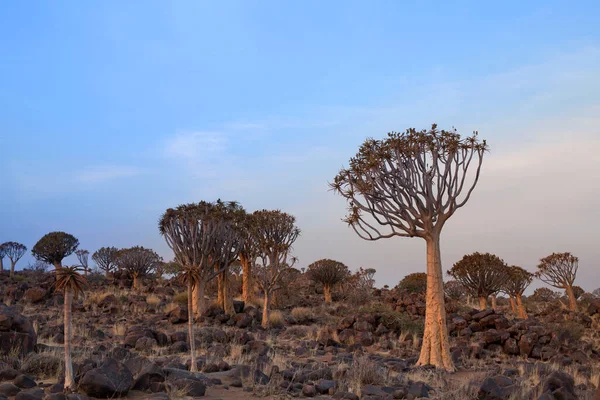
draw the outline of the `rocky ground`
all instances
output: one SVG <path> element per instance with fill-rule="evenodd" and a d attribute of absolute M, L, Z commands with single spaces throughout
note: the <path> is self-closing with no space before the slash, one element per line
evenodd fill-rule
<path fill-rule="evenodd" d="M 448 373 L 415 366 L 420 344 L 425 306 L 422 296 L 391 290 L 377 290 L 360 304 L 338 301 L 330 305 L 323 304 L 318 289 L 299 279 L 293 287 L 277 295 L 280 309 L 272 314 L 273 329 L 260 329 L 260 306 L 235 301 L 236 315 L 230 317 L 214 307 L 195 325 L 199 373 L 189 372 L 190 367 L 184 290 L 174 282 L 147 280 L 145 290 L 133 291 L 126 279 L 107 280 L 97 275 L 90 276 L 90 287 L 85 296 L 76 300 L 73 309 L 73 361 L 78 388 L 76 393 L 64 394 L 62 295 L 52 291 L 53 273 L 19 272 L 15 279 L 0 275 L 0 399 L 39 400 L 47 398 L 52 400 L 125 397 L 133 399 L 172 399 L 190 397 L 225 399 L 309 397 L 343 399 L 594 399 L 600 379 L 600 354 L 598 344 L 598 305 L 589 298 L 580 303 L 581 313 L 568 312 L 559 304 L 528 303 L 530 319 L 517 320 L 501 301 L 498 311 L 478 311 L 454 302 L 448 304 L 448 324 L 457 372 Z"/>

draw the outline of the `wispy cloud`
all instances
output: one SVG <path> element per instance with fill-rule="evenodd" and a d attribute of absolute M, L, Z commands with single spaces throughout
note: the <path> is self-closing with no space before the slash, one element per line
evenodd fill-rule
<path fill-rule="evenodd" d="M 168 140 L 165 147 L 165 154 L 169 157 L 178 159 L 182 159 L 201 161 L 208 160 L 212 158 L 216 155 L 224 152 L 227 146 L 227 138 L 225 134 L 217 132 L 189 132 L 178 134 Z"/>
<path fill-rule="evenodd" d="M 94 183 L 99 183 L 121 178 L 132 177 L 140 174 L 141 171 L 135 167 L 116 165 L 102 165 L 98 166 L 93 166 L 85 168 L 84 170 L 76 174 L 75 178 L 76 182 L 89 184 Z"/>

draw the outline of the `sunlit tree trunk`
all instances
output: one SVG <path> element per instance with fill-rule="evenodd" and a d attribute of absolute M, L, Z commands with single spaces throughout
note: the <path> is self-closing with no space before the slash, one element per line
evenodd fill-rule
<path fill-rule="evenodd" d="M 270 326 L 270 310 L 271 294 L 265 291 L 264 296 L 264 301 L 262 319 L 262 324 L 261 324 L 263 328 L 268 329 Z"/>
<path fill-rule="evenodd" d="M 242 286 L 242 299 L 246 304 L 251 300 L 252 296 L 252 284 L 251 267 L 249 259 L 242 254 L 239 255 L 240 261 L 242 268 L 243 277 Z"/>
<path fill-rule="evenodd" d="M 196 286 L 194 284 L 192 297 L 193 301 L 193 313 L 196 318 L 200 318 L 206 310 L 205 291 L 206 282 L 201 279 Z"/>
<path fill-rule="evenodd" d="M 140 288 L 140 284 L 139 275 L 136 273 L 134 273 L 133 276 L 133 287 L 135 290 L 139 290 Z"/>
<path fill-rule="evenodd" d="M 195 351 L 194 326 L 194 314 L 193 309 L 194 291 L 191 278 L 188 283 L 188 331 L 190 350 L 191 360 L 190 371 L 194 372 L 197 371 L 197 367 Z"/>
<path fill-rule="evenodd" d="M 220 288 L 220 292 L 219 294 L 222 299 L 220 303 L 223 309 L 226 314 L 231 315 L 235 314 L 235 310 L 233 304 L 233 298 L 231 288 L 231 283 L 229 273 L 229 269 L 226 269 L 223 273 L 219 274 L 220 282 L 219 280 Z"/>
<path fill-rule="evenodd" d="M 569 309 L 572 311 L 576 311 L 577 309 L 577 300 L 574 294 L 573 287 L 571 286 L 567 286 L 566 288 L 566 292 L 569 299 Z"/>
<path fill-rule="evenodd" d="M 491 302 L 492 308 L 495 312 L 497 308 L 497 301 L 496 294 L 492 294 L 491 297 Z"/>
<path fill-rule="evenodd" d="M 509 298 L 510 302 L 511 310 L 513 313 L 517 313 L 517 308 L 515 299 L 516 298 L 511 295 Z"/>
<path fill-rule="evenodd" d="M 324 285 L 324 295 L 325 301 L 326 303 L 330 303 L 332 302 L 331 285 L 325 284 Z"/>
<path fill-rule="evenodd" d="M 225 297 L 225 285 L 226 280 L 225 277 L 224 272 L 218 274 L 217 279 L 217 303 L 222 309 L 226 308 L 224 307 Z"/>
<path fill-rule="evenodd" d="M 517 293 L 516 300 L 518 307 L 518 317 L 521 319 L 527 319 L 528 317 L 522 299 L 522 295 Z"/>
<path fill-rule="evenodd" d="M 487 298 L 484 296 L 479 296 L 479 309 L 483 311 L 484 310 L 487 308 Z"/>
<path fill-rule="evenodd" d="M 435 233 L 426 239 L 427 245 L 427 284 L 425 325 L 423 343 L 419 359 L 416 365 L 431 365 L 451 371 L 455 369 L 451 356 L 447 329 L 443 283 L 443 279 L 439 241 L 439 233 Z"/>
<path fill-rule="evenodd" d="M 73 370 L 71 356 L 72 321 L 72 304 L 73 292 L 68 288 L 65 289 L 64 304 L 64 350 L 65 372 L 65 376 L 64 389 L 72 389 L 75 384 L 73 374 Z"/>
<path fill-rule="evenodd" d="M 54 265 L 52 266 L 54 266 L 56 270 L 58 270 L 62 268 L 62 266 L 61 262 L 56 262 L 52 264 Z"/>

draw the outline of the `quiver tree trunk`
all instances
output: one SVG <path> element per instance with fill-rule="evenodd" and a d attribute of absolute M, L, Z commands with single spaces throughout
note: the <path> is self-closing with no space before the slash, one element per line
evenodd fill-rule
<path fill-rule="evenodd" d="M 566 291 L 569 301 L 569 308 L 572 312 L 577 310 L 577 300 L 574 293 L 572 285 L 566 287 Z"/>
<path fill-rule="evenodd" d="M 518 317 L 521 319 L 527 319 L 528 317 L 522 299 L 522 295 L 517 293 L 516 300 L 518 308 Z"/>
<path fill-rule="evenodd" d="M 324 284 L 324 295 L 325 301 L 326 303 L 330 303 L 332 302 L 332 298 L 331 289 L 332 289 L 330 284 Z"/>
<path fill-rule="evenodd" d="M 423 343 L 419 359 L 416 365 L 430 365 L 450 371 L 454 371 L 455 367 L 451 357 L 446 320 L 443 279 L 439 242 L 439 234 L 436 234 L 431 237 L 426 239 L 427 245 L 427 284 L 425 325 Z"/>
<path fill-rule="evenodd" d="M 16 262 L 11 261 L 10 272 L 10 277 L 14 277 L 15 268 Z"/>
<path fill-rule="evenodd" d="M 268 329 L 270 326 L 270 311 L 271 293 L 265 291 L 264 296 L 264 302 L 263 307 L 262 322 L 261 324 L 263 328 Z"/>
<path fill-rule="evenodd" d="M 487 298 L 484 296 L 479 296 L 479 309 L 482 311 L 486 309 L 487 307 Z"/>
<path fill-rule="evenodd" d="M 510 304 L 511 310 L 511 311 L 516 314 L 517 313 L 517 309 L 515 297 L 514 298 L 511 294 L 509 297 Z"/>
<path fill-rule="evenodd" d="M 497 301 L 496 294 L 493 294 L 489 297 L 491 297 L 491 305 L 493 310 L 496 311 L 497 307 Z"/>
<path fill-rule="evenodd" d="M 246 304 L 251 300 L 252 296 L 252 286 L 251 265 L 249 259 L 242 254 L 239 256 L 242 269 L 243 278 L 242 283 L 242 299 Z"/>
<path fill-rule="evenodd" d="M 192 300 L 193 302 L 192 306 L 193 314 L 196 318 L 200 318 L 206 310 L 205 293 L 205 289 L 206 283 L 204 280 L 200 279 L 197 285 L 194 285 L 193 288 Z"/>
<path fill-rule="evenodd" d="M 140 286 L 139 288 L 140 283 L 139 280 L 139 275 L 136 273 L 134 273 L 133 276 L 133 287 L 135 290 L 139 290 Z"/>
<path fill-rule="evenodd" d="M 62 266 L 61 262 L 54 262 L 53 265 L 54 266 L 56 270 L 60 270 L 62 267 Z"/>
<path fill-rule="evenodd" d="M 224 311 L 225 285 L 225 280 L 226 282 L 225 274 L 225 270 L 217 275 L 217 303 Z"/>
<path fill-rule="evenodd" d="M 218 275 L 218 303 L 222 308 L 226 314 L 231 315 L 235 314 L 233 303 L 233 297 L 231 292 L 229 274 L 229 270 L 227 269 Z"/>
<path fill-rule="evenodd" d="M 73 373 L 73 368 L 71 358 L 71 349 L 72 327 L 72 303 L 73 293 L 69 288 L 65 288 L 64 299 L 64 351 L 65 373 L 64 389 L 72 389 L 75 385 Z"/>
<path fill-rule="evenodd" d="M 3 261 L 2 257 L 0 257 L 0 272 L 1 274 L 4 270 Z"/>
<path fill-rule="evenodd" d="M 194 324 L 194 314 L 193 309 L 194 291 L 193 286 L 191 280 L 188 283 L 188 332 L 190 348 L 191 363 L 190 367 L 190 371 L 194 372 L 197 371 L 197 366 L 195 354 Z"/>

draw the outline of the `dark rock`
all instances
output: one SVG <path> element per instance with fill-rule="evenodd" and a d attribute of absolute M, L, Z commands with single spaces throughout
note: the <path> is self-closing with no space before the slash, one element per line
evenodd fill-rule
<path fill-rule="evenodd" d="M 22 374 L 16 377 L 13 382 L 14 384 L 15 385 L 22 389 L 29 389 L 37 386 L 37 385 L 34 379 L 26 375 Z"/>
<path fill-rule="evenodd" d="M 520 349 L 518 344 L 516 340 L 514 338 L 510 338 L 506 340 L 504 344 L 503 349 L 506 354 L 513 355 L 517 355 L 520 353 Z"/>
<path fill-rule="evenodd" d="M 197 397 L 201 397 L 205 395 L 206 389 L 206 384 L 197 380 L 189 379 L 175 379 L 177 380 L 170 381 L 166 384 L 173 390 L 180 391 L 186 396 Z"/>
<path fill-rule="evenodd" d="M 42 388 L 34 388 L 34 389 L 30 389 L 19 392 L 15 397 L 15 400 L 41 400 L 44 398 L 45 394 Z"/>
<path fill-rule="evenodd" d="M 78 388 L 91 397 L 104 398 L 120 397 L 127 394 L 133 382 L 133 378 L 131 373 L 125 365 L 113 359 L 108 359 L 99 367 L 91 370 L 86 373 L 80 381 Z"/>
<path fill-rule="evenodd" d="M 16 308 L 7 306 L 3 303 L 0 303 L 0 354 L 5 354 L 7 355 L 18 349 L 20 355 L 24 356 L 34 351 L 37 343 L 37 335 L 32 325 L 29 320 L 17 312 Z"/>
<path fill-rule="evenodd" d="M 11 383 L 2 383 L 4 384 L 0 384 L 0 395 L 2 395 L 6 397 L 12 397 L 14 396 L 22 390 L 15 385 Z"/>
<path fill-rule="evenodd" d="M 416 397 L 417 398 L 429 398 L 429 391 L 431 388 L 426 384 L 422 382 L 416 382 L 411 384 L 408 388 L 408 394 L 410 394 Z"/>
<path fill-rule="evenodd" d="M 355 394 L 348 392 L 336 392 L 332 397 L 332 399 L 337 400 L 359 400 L 359 396 Z"/>
<path fill-rule="evenodd" d="M 316 396 L 317 392 L 315 386 L 311 385 L 304 385 L 302 389 L 302 394 L 306 397 L 312 397 Z"/>
<path fill-rule="evenodd" d="M 150 363 L 152 364 L 147 365 L 143 370 L 136 374 L 132 389 L 137 390 L 146 391 L 151 390 L 154 383 L 161 383 L 165 381 L 165 375 L 160 367 L 154 363 Z"/>
<path fill-rule="evenodd" d="M 234 317 L 235 324 L 237 328 L 243 329 L 247 328 L 251 325 L 253 321 L 252 317 L 249 314 L 243 313 L 239 314 L 236 314 Z"/>
<path fill-rule="evenodd" d="M 233 302 L 234 312 L 237 314 L 243 313 L 244 311 L 245 302 L 243 301 L 237 300 L 233 300 Z"/>
<path fill-rule="evenodd" d="M 491 378 L 485 379 L 480 388 L 478 394 L 478 400 L 504 400 L 508 398 L 506 391 L 497 383 L 495 379 Z"/>
<path fill-rule="evenodd" d="M 555 371 L 542 382 L 542 393 L 545 395 L 551 395 L 551 399 L 568 400 L 577 400 L 578 398 L 575 392 L 574 385 L 574 378 L 563 372 Z"/>
<path fill-rule="evenodd" d="M 317 383 L 315 387 L 317 392 L 320 394 L 329 394 L 335 387 L 335 382 L 332 380 L 320 379 Z"/>

